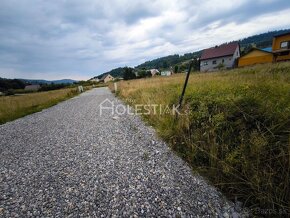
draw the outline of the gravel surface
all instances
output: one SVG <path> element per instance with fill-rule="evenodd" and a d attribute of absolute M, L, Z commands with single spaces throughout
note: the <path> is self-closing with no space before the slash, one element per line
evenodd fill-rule
<path fill-rule="evenodd" d="M 157 216 L 176 217 L 240 217 L 238 208 L 232 203 L 228 201 L 213 187 L 208 184 L 201 176 L 193 174 L 189 166 L 172 152 L 166 144 L 156 136 L 155 130 L 145 125 L 138 116 L 128 114 L 121 116 L 112 116 L 111 111 L 107 110 L 100 116 L 99 104 L 104 100 L 108 99 L 114 102 L 115 106 L 124 104 L 114 97 L 107 88 L 98 88 L 90 91 L 45 110 L 5 124 L 0 126 L 0 216 L 5 217 L 130 217 L 153 217 Z"/>

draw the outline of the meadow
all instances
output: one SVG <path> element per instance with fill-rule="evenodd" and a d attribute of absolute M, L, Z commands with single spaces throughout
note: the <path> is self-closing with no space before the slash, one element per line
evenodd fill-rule
<path fill-rule="evenodd" d="M 31 93 L 27 94 L 11 96 L 4 96 L 0 97 L 0 124 L 17 119 L 26 115 L 40 111 L 43 109 L 50 107 L 56 104 L 61 101 L 63 101 L 69 98 L 76 96 L 78 93 L 76 88 L 68 88 L 66 89 L 62 89 L 51 91 Z"/>
<path fill-rule="evenodd" d="M 152 113 L 142 115 L 144 120 L 155 128 L 157 132 L 171 147 L 177 153 L 191 165 L 193 170 L 204 176 L 211 183 L 220 189 L 229 199 L 242 201 L 249 208 L 275 209 L 276 215 L 290 213 L 290 140 L 289 136 L 290 128 L 290 63 L 284 63 L 260 65 L 246 68 L 210 73 L 203 73 L 195 72 L 191 73 L 183 104 L 181 109 L 182 115 L 177 117 L 170 113 Z M 117 94 L 123 101 L 133 106 L 139 104 L 177 105 L 185 78 L 185 74 L 176 74 L 170 77 L 156 77 L 144 79 L 124 81 L 119 82 Z"/>

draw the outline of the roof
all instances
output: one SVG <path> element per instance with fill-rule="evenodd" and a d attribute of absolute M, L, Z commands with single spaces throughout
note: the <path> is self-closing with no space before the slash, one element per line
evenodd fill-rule
<path fill-rule="evenodd" d="M 34 84 L 36 85 L 26 85 L 25 88 L 27 87 L 28 88 L 39 88 L 41 86 L 38 84 Z"/>
<path fill-rule="evenodd" d="M 274 38 L 286 35 L 290 35 L 290 30 L 289 32 L 281 33 L 283 34 L 278 34 L 273 36 Z"/>
<path fill-rule="evenodd" d="M 237 42 L 233 42 L 233 43 L 224 44 L 219 46 L 217 46 L 210 48 L 206 49 L 202 51 L 201 60 L 204 60 L 218 57 L 229 56 L 233 55 L 236 49 L 239 44 Z"/>
<path fill-rule="evenodd" d="M 40 85 L 36 84 L 37 85 L 29 85 L 25 86 L 24 90 L 25 89 L 40 89 Z"/>
<path fill-rule="evenodd" d="M 244 55 L 240 58 L 242 58 L 246 56 L 252 52 L 256 50 L 261 52 L 269 54 L 274 54 L 270 51 L 267 51 L 263 49 L 253 48 L 251 50 L 247 52 L 248 53 Z"/>
<path fill-rule="evenodd" d="M 102 76 L 100 80 L 104 80 L 106 77 L 110 75 L 111 76 L 110 74 L 106 74 Z"/>
<path fill-rule="evenodd" d="M 263 48 L 260 50 L 268 52 L 272 52 L 272 47 L 265 47 L 267 48 Z"/>

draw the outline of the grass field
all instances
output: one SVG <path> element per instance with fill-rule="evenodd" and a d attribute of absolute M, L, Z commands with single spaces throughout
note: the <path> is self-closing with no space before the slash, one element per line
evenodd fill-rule
<path fill-rule="evenodd" d="M 194 170 L 205 176 L 212 183 L 225 193 L 230 199 L 239 199 L 247 206 L 253 208 L 274 209 L 282 214 L 290 213 L 290 141 L 289 137 L 290 125 L 290 62 L 271 65 L 259 65 L 252 67 L 214 73 L 195 73 L 191 74 L 182 109 L 183 115 L 176 120 L 174 115 L 170 114 L 151 113 L 143 116 L 144 120 L 157 129 L 158 134 L 170 144 L 172 148 L 190 164 Z M 177 104 L 185 78 L 185 74 L 178 74 L 170 77 L 158 77 L 146 79 L 119 82 L 117 95 L 130 105 L 142 104 L 172 105 Z"/>
<path fill-rule="evenodd" d="M 67 99 L 77 95 L 78 93 L 76 88 L 71 88 L 67 89 L 63 89 L 51 91 L 33 93 L 16 96 L 6 96 L 0 97 L 0 125 L 6 122 L 11 121 L 29 114 L 40 111 L 45 108 L 47 108 L 56 104 L 59 102 Z"/>

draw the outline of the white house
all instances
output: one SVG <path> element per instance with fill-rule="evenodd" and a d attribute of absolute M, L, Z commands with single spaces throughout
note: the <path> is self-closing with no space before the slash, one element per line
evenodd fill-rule
<path fill-rule="evenodd" d="M 172 71 L 166 70 L 165 71 L 161 71 L 161 76 L 171 76 L 172 75 Z"/>
<path fill-rule="evenodd" d="M 154 76 L 157 74 L 161 74 L 160 73 L 158 69 L 150 69 L 151 75 Z"/>
<path fill-rule="evenodd" d="M 90 80 L 90 81 L 95 82 L 99 82 L 101 80 L 99 78 L 95 77 L 91 79 Z"/>
<path fill-rule="evenodd" d="M 217 46 L 203 50 L 200 60 L 200 71 L 204 72 L 217 70 L 221 68 L 225 68 L 228 69 L 233 68 L 237 64 L 237 60 L 240 56 L 240 48 L 238 43 L 237 42 L 233 42 L 233 43 L 224 44 L 219 46 Z"/>

